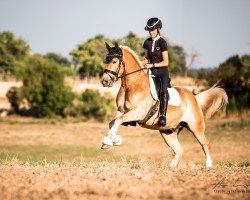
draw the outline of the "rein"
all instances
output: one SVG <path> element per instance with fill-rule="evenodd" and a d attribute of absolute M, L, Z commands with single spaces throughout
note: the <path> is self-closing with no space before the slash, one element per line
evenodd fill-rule
<path fill-rule="evenodd" d="M 117 80 L 121 78 L 123 78 L 134 73 L 144 70 L 149 70 L 149 68 L 144 67 L 142 68 L 129 73 L 122 75 L 119 77 L 117 77 Z"/>
<path fill-rule="evenodd" d="M 142 68 L 131 72 L 120 76 L 118 76 L 121 68 L 121 63 L 125 69 L 125 64 L 124 64 L 122 51 L 118 46 L 118 53 L 112 54 L 108 54 L 105 59 L 105 63 L 109 63 L 112 59 L 112 58 L 117 57 L 119 60 L 119 65 L 116 71 L 114 71 L 107 69 L 104 70 L 104 73 L 108 73 L 106 74 L 112 79 L 110 80 L 117 81 L 121 78 L 123 78 L 134 73 L 144 70 L 149 70 L 148 68 L 144 67 Z M 115 76 L 115 80 L 112 76 L 110 75 L 114 75 Z"/>
<path fill-rule="evenodd" d="M 121 64 L 122 62 L 123 66 L 124 64 L 123 60 L 119 65 L 117 72 L 110 70 L 106 69 L 105 68 L 104 73 L 107 73 L 113 81 L 117 81 L 121 78 L 123 78 L 127 76 L 138 72 L 144 70 L 149 70 L 149 68 L 144 67 L 142 68 L 131 72 L 120 76 L 118 76 L 120 70 Z M 114 75 L 116 78 L 116 80 L 113 79 L 110 75 L 110 74 Z"/>

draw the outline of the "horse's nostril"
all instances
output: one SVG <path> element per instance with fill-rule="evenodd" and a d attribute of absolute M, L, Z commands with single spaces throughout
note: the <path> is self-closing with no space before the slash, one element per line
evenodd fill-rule
<path fill-rule="evenodd" d="M 103 79 L 102 82 L 103 86 L 104 85 L 108 84 L 108 80 L 107 79 Z"/>

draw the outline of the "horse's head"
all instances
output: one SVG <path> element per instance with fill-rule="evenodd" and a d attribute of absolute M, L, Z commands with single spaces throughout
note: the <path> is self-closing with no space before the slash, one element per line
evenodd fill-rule
<path fill-rule="evenodd" d="M 123 64 L 123 55 L 122 50 L 118 45 L 116 42 L 114 47 L 111 47 L 105 42 L 108 53 L 105 59 L 106 66 L 104 72 L 101 83 L 105 87 L 112 87 L 114 82 L 119 79 L 117 78 L 123 73 L 121 69 L 121 65 Z"/>

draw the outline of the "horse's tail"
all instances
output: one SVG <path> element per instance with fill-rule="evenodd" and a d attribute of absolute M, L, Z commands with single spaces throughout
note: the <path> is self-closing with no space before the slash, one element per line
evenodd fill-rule
<path fill-rule="evenodd" d="M 200 93 L 195 96 L 197 101 L 203 112 L 204 118 L 207 119 L 208 119 L 224 105 L 228 103 L 228 97 L 224 89 L 214 86 L 213 87 Z"/>

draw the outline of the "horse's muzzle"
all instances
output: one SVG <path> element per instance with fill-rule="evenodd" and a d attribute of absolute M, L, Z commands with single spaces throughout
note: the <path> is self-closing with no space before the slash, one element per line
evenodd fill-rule
<path fill-rule="evenodd" d="M 113 83 L 113 79 L 112 81 L 111 78 L 107 76 L 103 76 L 102 80 L 101 81 L 101 82 L 104 88 L 105 87 L 112 87 L 114 82 Z"/>

